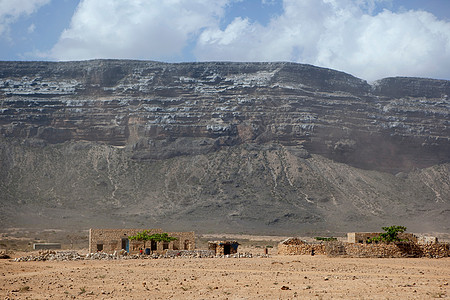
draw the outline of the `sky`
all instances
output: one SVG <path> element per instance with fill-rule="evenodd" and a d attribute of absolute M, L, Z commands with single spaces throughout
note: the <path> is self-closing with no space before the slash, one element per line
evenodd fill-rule
<path fill-rule="evenodd" d="M 218 61 L 285 61 L 303 63 L 339 70 L 369 81 L 395 76 L 425 77 L 450 80 L 450 0 L 0 0 L 0 60 L 40 60 L 61 61 L 106 58 L 152 60 L 169 62 Z"/>

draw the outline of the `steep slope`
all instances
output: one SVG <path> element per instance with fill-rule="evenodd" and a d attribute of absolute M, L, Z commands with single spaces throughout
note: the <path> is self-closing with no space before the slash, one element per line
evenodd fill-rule
<path fill-rule="evenodd" d="M 342 72 L 305 65 L 286 63 L 195 63 L 173 64 L 137 61 L 98 60 L 94 61 L 58 63 L 46 62 L 0 62 L 0 225 L 69 226 L 162 226 L 175 229 L 183 226 L 202 231 L 213 230 L 268 232 L 283 232 L 371 230 L 390 222 L 401 222 L 410 227 L 431 230 L 449 230 L 450 172 L 449 81 L 414 78 L 387 78 L 371 84 Z"/>
<path fill-rule="evenodd" d="M 304 159 L 294 155 L 284 147 L 276 144 L 260 146 L 253 144 L 231 147 L 207 154 L 183 156 L 162 160 L 138 161 L 131 159 L 132 152 L 110 146 L 71 142 L 41 148 L 2 144 L 3 169 L 0 187 L 3 205 L 1 209 L 2 225 L 26 225 L 40 226 L 47 224 L 60 227 L 119 226 L 163 226 L 167 228 L 191 228 L 202 231 L 235 231 L 281 233 L 324 231 L 369 230 L 393 222 L 407 225 L 411 229 L 448 230 L 450 189 L 449 184 L 450 165 L 446 164 L 395 176 L 387 173 L 357 169 L 340 163 L 336 163 L 316 154 Z"/>

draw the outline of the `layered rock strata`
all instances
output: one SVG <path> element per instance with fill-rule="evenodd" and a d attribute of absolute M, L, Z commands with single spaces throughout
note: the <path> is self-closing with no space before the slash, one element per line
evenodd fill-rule
<path fill-rule="evenodd" d="M 47 222 L 84 226 L 80 222 L 137 226 L 154 224 L 176 230 L 181 226 L 232 230 L 245 228 L 257 232 L 291 232 L 297 228 L 308 230 L 356 230 L 355 226 L 363 223 L 368 230 L 377 230 L 391 220 L 400 220 L 432 229 L 448 228 L 450 190 L 449 175 L 450 147 L 450 81 L 415 78 L 386 78 L 371 84 L 342 72 L 294 63 L 191 63 L 171 64 L 147 61 L 95 60 L 80 62 L 0 62 L 0 186 L 1 196 L 0 223 L 4 226 L 22 222 L 41 225 Z"/>

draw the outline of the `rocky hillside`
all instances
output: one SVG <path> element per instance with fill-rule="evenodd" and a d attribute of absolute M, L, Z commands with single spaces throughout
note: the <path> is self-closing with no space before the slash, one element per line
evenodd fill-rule
<path fill-rule="evenodd" d="M 0 62 L 0 226 L 134 227 L 138 226 L 207 231 L 286 233 L 322 231 L 375 230 L 388 223 L 401 223 L 417 231 L 450 231 L 450 116 L 450 81 L 415 78 L 387 78 L 371 84 L 342 72 L 294 63 L 194 63 L 172 64 L 139 61 L 97 60 L 81 62 Z"/>

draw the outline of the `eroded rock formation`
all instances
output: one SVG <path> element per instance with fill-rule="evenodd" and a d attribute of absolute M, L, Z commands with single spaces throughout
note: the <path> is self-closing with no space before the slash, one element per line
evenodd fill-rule
<path fill-rule="evenodd" d="M 2 208 L 0 224 L 13 224 L 15 209 L 25 213 L 37 207 L 43 208 L 36 220 L 39 224 L 51 214 L 56 220 L 65 214 L 76 223 L 83 219 L 74 212 L 85 212 L 85 220 L 97 215 L 101 222 L 115 221 L 105 217 L 114 213 L 118 222 L 181 224 L 189 226 L 198 222 L 219 228 L 249 228 L 254 231 L 288 231 L 297 228 L 315 229 L 346 228 L 365 222 L 368 226 L 400 217 L 406 220 L 415 215 L 432 228 L 448 227 L 449 208 L 450 114 L 450 81 L 415 78 L 387 78 L 371 84 L 342 72 L 294 63 L 195 63 L 170 64 L 140 61 L 96 60 L 80 62 L 0 62 L 0 152 Z"/>

